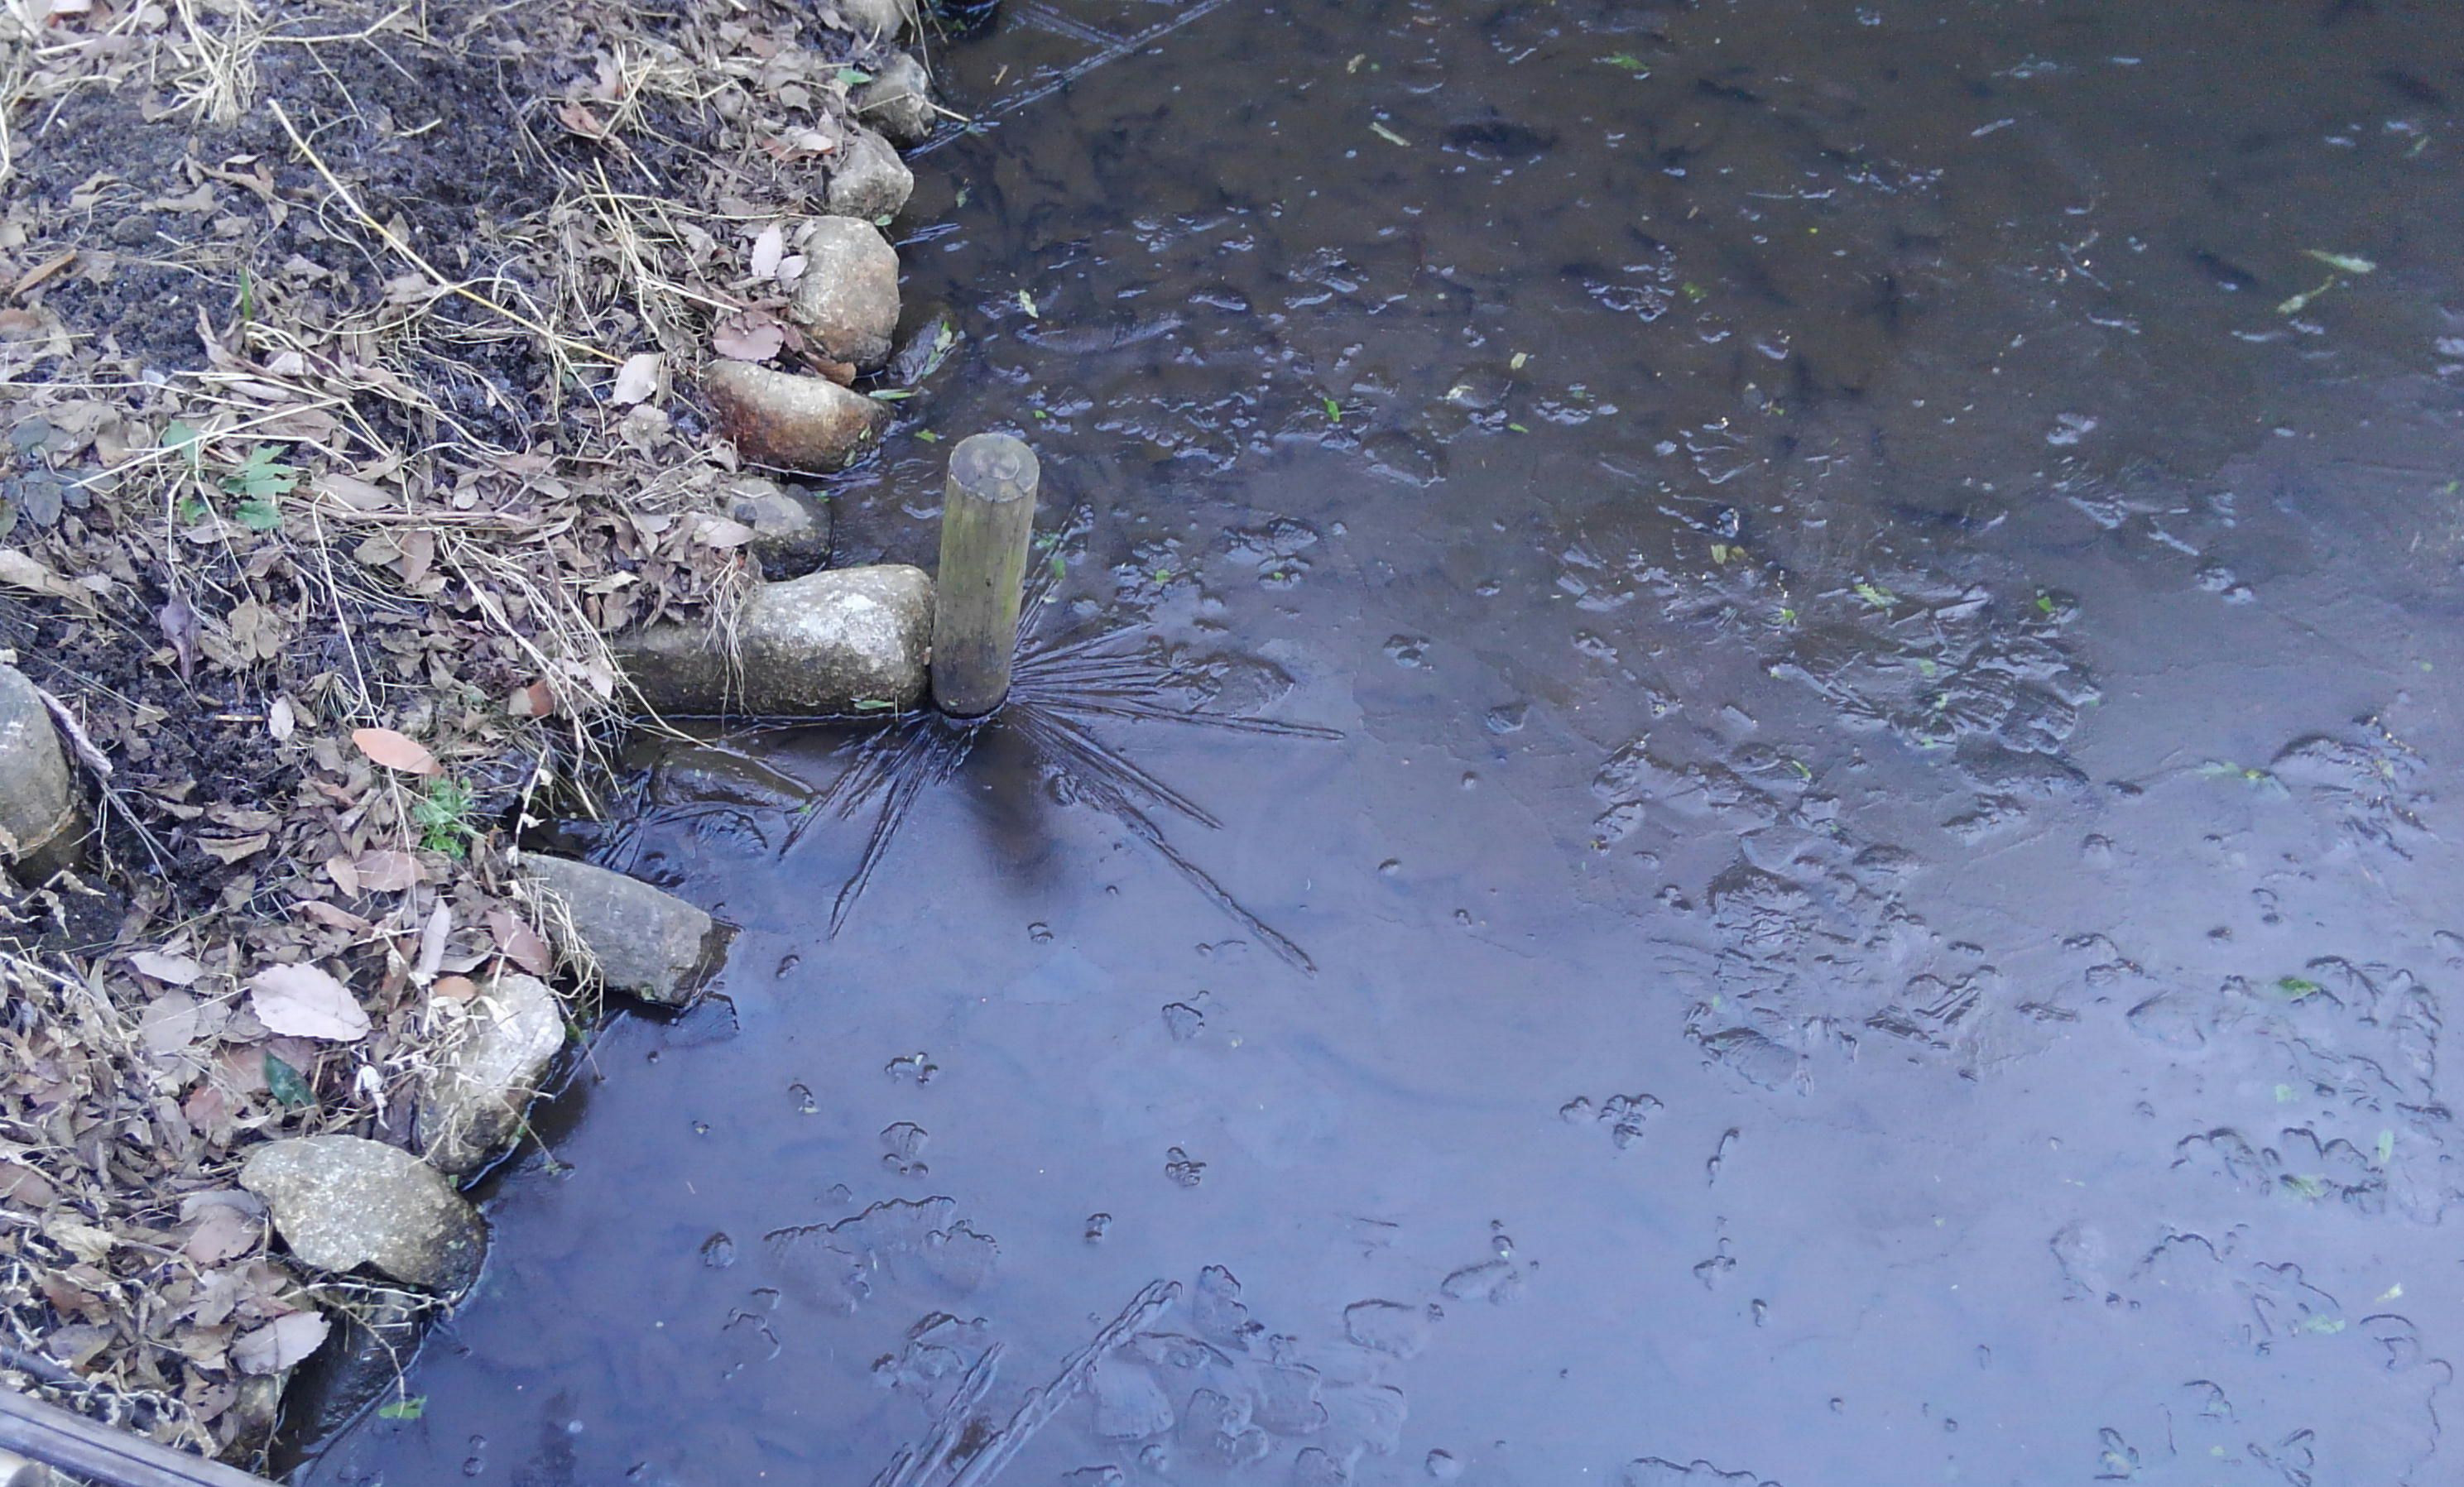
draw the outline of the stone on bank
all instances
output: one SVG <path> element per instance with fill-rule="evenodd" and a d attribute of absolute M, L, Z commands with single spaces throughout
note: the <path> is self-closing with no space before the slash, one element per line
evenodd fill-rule
<path fill-rule="evenodd" d="M 681 714 L 741 714 L 805 717 L 856 715 L 909 709 L 924 696 L 932 628 L 933 583 L 924 571 L 905 564 L 835 569 L 755 589 L 724 627 L 665 623 L 616 642 L 616 656 L 627 678 L 655 710 Z"/>
<path fill-rule="evenodd" d="M 76 862 L 83 834 L 83 808 L 52 716 L 33 682 L 12 667 L 0 667 L 0 858 L 22 882 L 34 883 Z"/>
<path fill-rule="evenodd" d="M 882 404 L 823 378 L 795 375 L 743 361 L 723 361 L 714 363 L 704 375 L 704 386 L 723 428 L 747 462 L 796 471 L 825 474 L 842 469 L 872 443 L 889 419 Z"/>
<path fill-rule="evenodd" d="M 918 60 L 904 51 L 891 51 L 873 69 L 870 80 L 856 88 L 848 100 L 858 118 L 901 147 L 913 147 L 927 142 L 933 131 L 936 112 L 931 100 L 931 77 Z"/>
<path fill-rule="evenodd" d="M 786 487 L 760 476 L 737 476 L 725 491 L 725 509 L 729 516 L 754 533 L 746 546 L 759 564 L 761 577 L 774 581 L 800 578 L 825 567 L 828 561 L 832 518 L 826 501 L 798 487 Z"/>
<path fill-rule="evenodd" d="M 485 1228 L 476 1213 L 443 1173 L 407 1150 L 346 1134 L 276 1140 L 255 1148 L 241 1168 L 239 1185 L 267 1201 L 276 1230 L 297 1258 L 318 1269 L 343 1274 L 366 1264 L 395 1281 L 450 1295 L 462 1292 L 476 1276 L 485 1252 Z"/>
<path fill-rule="evenodd" d="M 869 371 L 878 369 L 889 360 L 899 316 L 899 263 L 895 250 L 874 225 L 847 216 L 825 216 L 812 221 L 801 235 L 801 248 L 807 261 L 787 308 L 787 317 L 826 358 Z"/>
<path fill-rule="evenodd" d="M 435 1066 L 425 1081 L 415 1126 L 417 1141 L 430 1163 L 449 1175 L 461 1176 L 477 1170 L 519 1134 L 526 1108 L 565 1039 L 562 1010 L 549 987 L 533 976 L 510 972 L 462 1005 L 460 1017 L 444 1037 Z"/>
<path fill-rule="evenodd" d="M 568 859 L 526 855 L 522 866 L 533 888 L 553 897 L 548 927 L 569 953 L 578 951 L 593 962 L 606 989 L 663 1005 L 680 1007 L 690 1004 L 723 959 L 726 932 L 704 911 L 649 885 L 613 871 Z"/>
<path fill-rule="evenodd" d="M 906 205 L 914 188 L 913 173 L 887 139 L 861 124 L 849 124 L 847 139 L 831 156 L 824 197 L 826 210 L 834 214 L 856 217 L 878 224 L 895 216 Z"/>

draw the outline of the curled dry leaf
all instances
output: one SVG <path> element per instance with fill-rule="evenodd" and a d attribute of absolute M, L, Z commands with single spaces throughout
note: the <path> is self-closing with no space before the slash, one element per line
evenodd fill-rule
<path fill-rule="evenodd" d="M 158 623 L 177 657 L 182 680 L 187 682 L 192 679 L 197 644 L 198 626 L 196 616 L 183 595 L 174 594 L 168 602 L 157 612 Z"/>
<path fill-rule="evenodd" d="M 356 1041 L 370 1032 L 370 1019 L 345 986 L 329 973 L 311 964 L 269 966 L 250 978 L 251 1011 L 267 1029 L 276 1035 L 337 1041 Z"/>
<path fill-rule="evenodd" d="M 450 904 L 440 896 L 423 928 L 417 960 L 412 975 L 413 982 L 424 987 L 435 978 L 441 968 L 453 922 Z"/>
<path fill-rule="evenodd" d="M 610 392 L 610 401 L 621 406 L 640 404 L 653 395 L 657 389 L 664 359 L 661 353 L 646 352 L 629 357 L 619 370 Z"/>
<path fill-rule="evenodd" d="M 379 765 L 404 773 L 420 776 L 438 774 L 439 764 L 426 747 L 394 730 L 380 728 L 362 728 L 352 733 L 353 742 L 366 757 Z"/>
<path fill-rule="evenodd" d="M 230 1357 L 245 1373 L 273 1374 L 291 1368 L 313 1353 L 324 1342 L 329 1330 L 329 1322 L 314 1310 L 292 1313 L 241 1334 L 231 1343 Z"/>

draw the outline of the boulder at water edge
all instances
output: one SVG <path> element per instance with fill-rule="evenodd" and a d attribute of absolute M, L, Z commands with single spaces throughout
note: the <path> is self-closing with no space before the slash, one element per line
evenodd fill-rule
<path fill-rule="evenodd" d="M 861 124 L 849 124 L 847 137 L 828 158 L 828 174 L 824 202 L 828 212 L 881 224 L 903 208 L 913 190 L 913 175 L 887 139 Z"/>
<path fill-rule="evenodd" d="M 704 386 L 722 426 L 744 459 L 756 464 L 803 472 L 825 473 L 840 470 L 870 446 L 889 417 L 883 404 L 822 378 L 799 376 L 744 361 L 723 361 L 714 363 L 704 375 Z"/>
<path fill-rule="evenodd" d="M 551 935 L 563 942 L 561 948 L 587 955 L 607 989 L 663 1005 L 688 1006 L 722 961 L 726 933 L 706 912 L 669 893 L 626 875 L 569 859 L 531 856 L 522 863 L 532 886 L 554 901 L 545 907 Z"/>
<path fill-rule="evenodd" d="M 485 1229 L 476 1213 L 439 1170 L 402 1148 L 344 1134 L 277 1140 L 255 1148 L 240 1170 L 240 1186 L 267 1200 L 276 1230 L 298 1260 L 321 1270 L 344 1274 L 365 1264 L 395 1281 L 449 1294 L 461 1292 L 475 1277 L 485 1253 Z"/>
<path fill-rule="evenodd" d="M 753 530 L 747 548 L 757 560 L 762 577 L 773 581 L 803 577 L 826 565 L 829 553 L 832 514 L 825 500 L 801 488 L 789 488 L 760 476 L 738 476 L 724 490 L 722 505 L 728 516 Z"/>
<path fill-rule="evenodd" d="M 652 707 L 664 712 L 815 717 L 856 715 L 908 709 L 924 695 L 932 627 L 933 583 L 924 571 L 905 564 L 835 569 L 754 589 L 733 619 L 721 626 L 663 624 L 617 641 L 614 651 L 627 676 Z"/>
<path fill-rule="evenodd" d="M 806 264 L 787 307 L 787 317 L 825 357 L 868 370 L 877 369 L 889 360 L 899 316 L 899 262 L 894 249 L 873 225 L 850 216 L 825 216 L 810 223 L 800 237 Z"/>
<path fill-rule="evenodd" d="M 483 992 L 461 1004 L 459 1019 L 450 1026 L 439 1059 L 425 1082 L 416 1123 L 416 1139 L 431 1164 L 451 1175 L 461 1176 L 478 1169 L 517 1135 L 525 1110 L 565 1039 L 562 1011 L 550 988 L 533 976 L 507 972 Z"/>
<path fill-rule="evenodd" d="M 891 42 L 914 25 L 916 11 L 914 0 L 834 0 L 838 13 L 847 29 L 864 40 Z"/>
<path fill-rule="evenodd" d="M 850 97 L 850 105 L 858 118 L 899 146 L 912 147 L 925 142 L 933 133 L 936 113 L 931 99 L 930 77 L 918 59 L 902 51 L 891 51 L 874 67 L 870 80 L 859 86 Z"/>

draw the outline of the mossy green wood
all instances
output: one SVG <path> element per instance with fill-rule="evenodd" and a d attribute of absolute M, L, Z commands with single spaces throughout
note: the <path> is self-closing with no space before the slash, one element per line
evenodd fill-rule
<path fill-rule="evenodd" d="M 931 685 L 935 705 L 944 713 L 961 718 L 979 717 L 998 710 L 1008 694 L 1040 476 L 1038 460 L 1029 447 L 1015 437 L 998 433 L 972 435 L 954 448 L 948 466 L 931 653 Z"/>

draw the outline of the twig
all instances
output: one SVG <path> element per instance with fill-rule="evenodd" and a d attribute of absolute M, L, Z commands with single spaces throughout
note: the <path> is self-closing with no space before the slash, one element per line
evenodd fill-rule
<path fill-rule="evenodd" d="M 308 161 L 350 212 L 365 228 L 378 235 L 386 245 L 421 271 L 439 290 L 461 296 L 509 321 L 567 349 L 608 365 L 623 365 L 625 359 L 591 344 L 561 335 L 499 302 L 444 275 L 412 248 L 368 213 L 294 125 L 280 102 L 269 99 L 267 104 L 292 143 Z"/>

